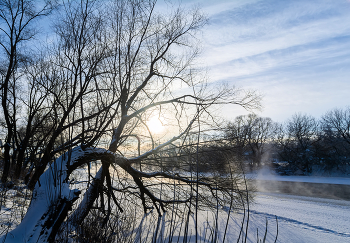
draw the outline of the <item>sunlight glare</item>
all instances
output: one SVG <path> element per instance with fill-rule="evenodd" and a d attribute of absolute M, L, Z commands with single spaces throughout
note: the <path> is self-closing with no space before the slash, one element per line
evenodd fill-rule
<path fill-rule="evenodd" d="M 155 117 L 151 117 L 147 122 L 147 125 L 149 129 L 151 132 L 152 133 L 158 133 L 158 134 L 162 132 L 164 129 L 164 127 L 159 117 L 153 116 Z"/>

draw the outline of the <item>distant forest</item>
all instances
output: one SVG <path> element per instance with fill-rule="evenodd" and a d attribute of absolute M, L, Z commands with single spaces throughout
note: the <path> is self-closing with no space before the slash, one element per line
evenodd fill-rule
<path fill-rule="evenodd" d="M 232 162 L 241 162 L 246 171 L 249 172 L 268 167 L 280 174 L 285 175 L 307 175 L 314 174 L 349 173 L 350 157 L 350 107 L 343 109 L 334 109 L 326 113 L 319 120 L 309 115 L 298 113 L 294 115 L 284 123 L 278 123 L 267 117 L 260 117 L 256 114 L 252 114 L 239 116 L 227 124 L 219 138 L 208 144 L 201 146 L 200 153 L 203 158 L 202 161 L 207 161 L 207 164 L 203 163 L 201 171 L 216 170 L 223 172 L 229 170 L 224 165 L 224 160 L 232 160 Z"/>

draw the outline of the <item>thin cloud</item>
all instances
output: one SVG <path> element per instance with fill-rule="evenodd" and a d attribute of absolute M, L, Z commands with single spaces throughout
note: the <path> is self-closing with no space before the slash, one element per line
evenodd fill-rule
<path fill-rule="evenodd" d="M 350 63 L 350 1 L 278 1 L 251 1 L 238 5 L 227 4 L 223 1 L 216 5 L 210 16 L 210 23 L 203 32 L 203 55 L 199 62 L 208 66 L 210 70 L 210 78 L 212 82 L 223 81 L 234 82 L 241 86 L 256 88 L 265 94 L 265 109 L 273 118 L 280 119 L 282 113 L 280 108 L 274 106 L 275 114 L 270 113 L 268 106 L 274 103 L 284 104 L 283 109 L 287 107 L 291 114 L 300 111 L 319 115 L 325 112 L 324 105 L 325 100 L 329 101 L 329 106 L 346 106 L 350 101 L 349 96 L 338 98 L 344 95 L 343 88 L 349 88 L 347 79 L 350 75 L 349 67 Z M 287 99 L 288 95 L 292 99 Z"/>

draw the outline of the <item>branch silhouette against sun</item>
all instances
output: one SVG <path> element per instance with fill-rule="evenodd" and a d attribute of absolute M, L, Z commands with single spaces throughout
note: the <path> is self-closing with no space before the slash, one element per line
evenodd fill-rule
<path fill-rule="evenodd" d="M 219 204 L 223 206 L 234 202 L 241 203 L 243 192 L 236 185 L 242 182 L 239 176 L 224 177 L 199 175 L 193 176 L 193 155 L 199 152 L 194 141 L 199 139 L 199 129 L 210 129 L 209 125 L 215 122 L 216 117 L 210 113 L 215 107 L 225 104 L 239 105 L 247 109 L 259 108 L 260 96 L 255 93 L 223 86 L 215 89 L 200 76 L 201 70 L 195 67 L 194 63 L 199 53 L 196 35 L 206 23 L 206 18 L 196 9 L 173 8 L 162 13 L 156 7 L 156 1 L 65 1 L 56 7 L 53 13 L 55 33 L 50 47 L 42 47 L 42 53 L 34 55 L 29 52 L 28 61 L 14 65 L 13 60 L 18 60 L 32 41 L 30 32 L 21 32 L 24 36 L 19 38 L 24 45 L 12 46 L 13 36 L 10 28 L 29 29 L 31 21 L 49 13 L 46 5 L 40 10 L 30 1 L 1 1 L 1 21 L 8 23 L 8 29 L 1 29 L 5 41 L 1 45 L 7 54 L 4 59 L 9 71 L 4 76 L 1 72 L 1 90 L 13 90 L 7 94 L 3 92 L 1 97 L 6 120 L 7 140 L 5 151 L 5 165 L 15 164 L 16 172 L 12 175 L 10 169 L 6 167 L 2 175 L 3 184 L 12 178 L 19 179 L 24 173 L 24 180 L 33 195 L 26 215 L 18 226 L 0 239 L 3 242 L 52 242 L 61 226 L 72 233 L 78 228 L 90 212 L 97 207 L 104 213 L 107 221 L 113 210 L 125 210 L 119 198 L 129 198 L 134 204 L 142 206 L 145 214 L 154 209 L 160 216 L 175 204 L 190 204 L 200 208 L 212 208 Z M 71 189 L 75 181 L 73 174 L 83 169 L 89 178 L 82 188 Z M 16 18 L 7 19 L 17 9 L 28 21 L 24 27 Z M 20 99 L 15 95 L 21 82 L 28 84 L 28 89 L 23 91 Z M 91 163 L 97 164 L 96 170 L 92 170 Z M 13 54 L 6 52 L 15 48 Z M 15 108 L 22 105 L 23 111 Z M 10 150 L 14 154 L 10 160 Z M 23 117 L 24 111 L 29 115 Z"/>

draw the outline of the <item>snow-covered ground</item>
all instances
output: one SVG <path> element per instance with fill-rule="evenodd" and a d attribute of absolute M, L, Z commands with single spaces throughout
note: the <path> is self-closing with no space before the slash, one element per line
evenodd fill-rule
<path fill-rule="evenodd" d="M 262 239 L 265 231 L 266 219 L 268 220 L 268 227 L 267 242 L 274 242 L 277 231 L 276 216 L 278 221 L 278 238 L 277 242 L 308 242 L 312 243 L 325 242 L 350 242 L 350 200 L 339 200 L 308 196 L 301 196 L 278 193 L 270 193 L 265 191 L 256 193 L 255 201 L 250 208 L 250 221 L 248 239 L 249 242 L 257 242 L 256 229 L 259 228 L 259 238 Z M 260 173 L 246 175 L 248 178 L 256 180 L 258 184 L 263 182 L 272 184 L 276 182 L 298 182 L 298 185 L 313 183 L 331 184 L 342 185 L 338 187 L 345 187 L 350 184 L 350 178 L 346 177 L 330 177 L 308 176 L 280 176 L 267 171 L 261 171 Z M 257 187 L 259 191 L 259 185 Z"/>
<path fill-rule="evenodd" d="M 247 242 L 262 242 L 265 236 L 266 222 L 267 220 L 267 225 L 266 242 L 275 242 L 277 236 L 277 242 L 286 243 L 337 243 L 350 242 L 350 200 L 340 200 L 308 196 L 300 196 L 280 193 L 256 192 L 254 202 L 250 202 L 250 209 L 247 239 Z M 290 176 L 286 177 L 270 175 L 255 175 L 254 177 L 261 181 L 265 180 L 301 182 L 350 185 L 350 178 Z M 242 220 L 247 221 L 247 216 L 241 213 L 231 215 L 226 242 L 236 242 L 242 225 Z M 225 228 L 226 219 L 225 215 L 221 215 L 220 220 L 221 229 Z M 238 242 L 246 242 L 244 233 Z M 244 232 L 246 231 L 246 225 L 244 222 Z M 222 234 L 219 238 L 220 243 L 222 240 Z M 207 238 L 201 235 L 202 240 Z"/>
<path fill-rule="evenodd" d="M 277 216 L 278 224 L 278 238 L 277 242 L 307 242 L 311 243 L 315 242 L 350 242 L 350 201 L 341 200 L 325 199 L 309 197 L 282 194 L 262 193 L 257 193 L 255 203 L 251 205 L 250 215 L 249 236 L 249 242 L 256 242 L 256 228 L 259 228 L 259 238 L 263 237 L 266 219 L 268 220 L 268 229 L 267 242 L 274 242 L 274 235 L 276 235 L 276 221 L 275 216 Z"/>
<path fill-rule="evenodd" d="M 338 243 L 350 242 L 350 201 L 318 198 L 271 193 L 260 193 L 256 193 L 255 202 L 250 204 L 250 209 L 247 239 L 248 243 L 262 242 L 265 236 L 266 222 L 267 220 L 267 225 L 266 242 L 275 242 L 277 236 L 277 242 L 284 243 Z M 246 233 L 246 228 L 247 214 L 240 213 L 231 215 L 226 242 L 237 242 L 238 237 L 242 223 L 243 217 L 245 218 L 244 229 Z M 219 218 L 220 230 L 224 229 L 227 218 L 227 215 L 222 214 Z M 210 235 L 201 233 L 199 239 L 203 242 L 211 242 Z M 243 233 L 238 242 L 245 242 L 245 234 Z M 157 243 L 164 242 L 168 242 L 168 238 L 158 239 Z M 195 242 L 193 231 L 190 242 Z M 220 234 L 218 242 L 222 242 L 223 238 Z M 170 242 L 177 242 L 178 238 L 176 237 Z M 179 242 L 183 242 L 181 237 Z M 278 233 L 277 230 L 277 223 L 278 225 Z"/>
<path fill-rule="evenodd" d="M 274 242 L 277 234 L 277 242 L 309 243 L 350 242 L 350 201 L 346 200 L 324 199 L 326 198 L 299 196 L 279 193 L 257 192 L 254 201 L 250 203 L 249 227 L 248 226 L 247 242 L 257 242 L 257 238 L 263 240 L 266 227 L 266 219 L 268 223 L 267 227 L 266 242 Z M 334 184 L 350 185 L 350 178 L 291 176 L 280 176 L 264 173 L 254 175 L 249 175 L 250 178 L 255 178 L 259 180 L 287 181 Z M 241 224 L 243 217 L 242 213 L 237 214 L 233 212 L 229 225 L 227 238 L 225 242 L 237 242 L 237 237 L 240 231 Z M 227 215 L 221 214 L 219 225 L 219 229 L 223 229 L 227 220 Z M 203 230 L 206 215 L 201 216 L 200 231 Z M 202 233 L 200 238 L 204 243 L 208 236 Z M 194 242 L 193 232 L 191 230 L 192 237 L 189 241 Z M 3 211 L 0 218 L 6 217 Z M 168 242 L 163 239 L 157 242 Z M 179 240 L 175 237 L 172 242 Z M 245 215 L 245 223 L 247 219 L 247 215 Z M 220 242 L 223 238 L 219 236 Z M 152 223 L 156 226 L 156 221 Z M 277 230 L 277 222 L 278 224 L 278 233 Z"/>

